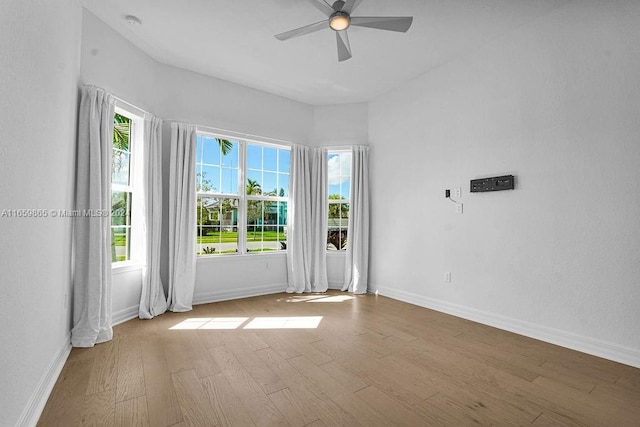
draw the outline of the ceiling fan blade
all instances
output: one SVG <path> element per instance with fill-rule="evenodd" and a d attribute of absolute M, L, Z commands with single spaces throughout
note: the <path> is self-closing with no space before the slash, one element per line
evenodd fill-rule
<path fill-rule="evenodd" d="M 347 0 L 345 4 L 342 8 L 341 11 L 348 13 L 346 14 L 351 14 L 358 7 L 362 0 Z"/>
<path fill-rule="evenodd" d="M 314 32 L 321 30 L 325 28 L 328 28 L 328 24 L 326 20 L 322 21 L 295 29 L 282 33 L 275 35 L 277 39 L 282 41 Z"/>
<path fill-rule="evenodd" d="M 337 12 L 342 10 L 345 4 L 345 1 L 341 0 L 336 0 L 331 6 L 334 11 Z"/>
<path fill-rule="evenodd" d="M 412 23 L 413 17 L 351 17 L 350 22 L 351 26 L 358 26 L 386 30 L 390 31 L 405 32 L 409 29 Z"/>
<path fill-rule="evenodd" d="M 308 0 L 311 4 L 322 12 L 328 17 L 334 13 L 334 9 L 323 0 Z"/>
<path fill-rule="evenodd" d="M 341 31 L 336 31 L 337 46 L 338 54 L 338 58 L 340 62 L 350 59 L 352 57 L 350 45 L 348 35 L 346 29 Z"/>

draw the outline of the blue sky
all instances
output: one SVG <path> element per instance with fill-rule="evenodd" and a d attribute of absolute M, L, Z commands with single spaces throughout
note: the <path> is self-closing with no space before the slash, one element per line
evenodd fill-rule
<path fill-rule="evenodd" d="M 225 156 L 221 155 L 220 146 L 214 137 L 198 135 L 196 149 L 197 174 L 203 177 L 210 191 L 227 194 L 237 194 L 238 182 L 239 142 L 231 139 L 232 147 L 231 151 Z M 288 186 L 290 162 L 290 150 L 252 144 L 247 143 L 246 161 L 247 167 L 246 178 L 258 182 L 263 192 L 278 191 L 282 188 L 288 197 Z M 328 165 L 329 195 L 337 194 L 347 200 L 350 196 L 351 152 L 341 152 L 329 154 Z"/>
<path fill-rule="evenodd" d="M 237 194 L 238 183 L 237 179 L 239 158 L 239 141 L 230 140 L 233 146 L 230 152 L 222 157 L 219 145 L 215 138 L 202 135 L 198 135 L 196 149 L 196 162 L 203 164 L 198 166 L 196 173 L 201 173 L 212 191 L 230 194 Z M 286 150 L 252 144 L 248 143 L 247 148 L 247 178 L 258 182 L 263 192 L 284 189 L 285 196 L 288 196 L 288 187 L 290 159 L 290 151 Z"/>

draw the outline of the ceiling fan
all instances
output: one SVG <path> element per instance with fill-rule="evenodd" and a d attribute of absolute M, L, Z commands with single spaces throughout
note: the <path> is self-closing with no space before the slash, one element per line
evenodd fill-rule
<path fill-rule="evenodd" d="M 338 56 L 339 61 L 345 61 L 352 57 L 350 45 L 347 30 L 351 25 L 400 32 L 406 32 L 410 27 L 412 23 L 413 17 L 352 17 L 351 14 L 358 7 L 362 0 L 337 0 L 331 5 L 323 0 L 307 0 L 314 6 L 326 15 L 328 19 L 275 35 L 277 39 L 282 41 L 321 30 L 328 27 L 336 32 Z"/>

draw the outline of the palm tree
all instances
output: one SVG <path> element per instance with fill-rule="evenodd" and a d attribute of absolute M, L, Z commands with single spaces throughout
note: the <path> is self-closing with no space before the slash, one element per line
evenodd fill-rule
<path fill-rule="evenodd" d="M 228 140 L 219 138 L 215 138 L 217 141 L 219 143 L 222 155 L 226 155 L 230 152 L 233 147 L 233 143 Z"/>
<path fill-rule="evenodd" d="M 113 141 L 114 147 L 120 149 L 124 151 L 129 151 L 130 120 L 130 119 L 121 115 L 116 113 L 114 116 L 114 136 Z"/>
<path fill-rule="evenodd" d="M 253 240 L 256 240 L 256 229 L 258 220 L 262 217 L 262 201 L 256 200 L 249 200 L 247 206 L 247 224 L 253 223 Z M 255 180 L 247 178 L 246 195 L 261 195 L 262 193 L 261 185 Z"/>
<path fill-rule="evenodd" d="M 249 195 L 260 195 L 262 194 L 261 185 L 255 180 L 253 180 L 249 178 L 247 178 L 248 183 L 246 187 L 246 194 Z"/>

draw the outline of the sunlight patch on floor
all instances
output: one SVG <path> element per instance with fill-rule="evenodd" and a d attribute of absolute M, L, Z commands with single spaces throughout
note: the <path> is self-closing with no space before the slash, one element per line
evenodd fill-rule
<path fill-rule="evenodd" d="M 242 329 L 316 329 L 324 316 L 299 316 L 297 317 L 256 317 Z"/>
<path fill-rule="evenodd" d="M 257 317 L 253 318 L 245 317 L 227 317 L 205 318 L 189 318 L 169 328 L 171 330 L 194 330 L 198 329 L 209 330 L 231 330 L 240 328 L 244 324 L 246 325 L 241 329 L 316 329 L 324 316 L 290 316 L 288 317 Z"/>
<path fill-rule="evenodd" d="M 298 303 L 296 302 L 342 302 L 352 300 L 354 296 L 344 295 L 294 295 L 296 296 L 291 296 L 284 299 L 278 301 Z"/>
<path fill-rule="evenodd" d="M 334 296 L 328 296 L 323 298 L 311 300 L 307 302 L 314 302 L 312 303 L 321 302 L 341 302 L 348 301 L 354 299 L 354 297 L 353 296 L 345 295 L 338 295 Z"/>

